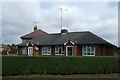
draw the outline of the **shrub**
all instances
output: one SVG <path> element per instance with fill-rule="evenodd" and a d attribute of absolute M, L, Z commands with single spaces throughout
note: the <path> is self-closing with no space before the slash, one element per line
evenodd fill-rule
<path fill-rule="evenodd" d="M 105 73 L 117 73 L 118 71 L 118 58 L 116 57 L 58 57 L 54 56 L 44 57 L 29 57 L 23 56 L 25 57 L 21 56 L 3 56 L 2 59 L 2 70 L 3 76 L 11 75 L 26 74 L 93 74 L 102 73 L 100 74 Z"/>

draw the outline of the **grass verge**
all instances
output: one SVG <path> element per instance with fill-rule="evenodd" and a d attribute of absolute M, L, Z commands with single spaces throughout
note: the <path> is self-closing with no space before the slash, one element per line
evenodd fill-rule
<path fill-rule="evenodd" d="M 41 74 L 43 75 L 37 74 L 33 74 L 31 75 L 24 75 L 10 76 L 3 76 L 3 78 L 118 78 L 118 74 L 81 74 L 67 75 L 45 75 Z"/>

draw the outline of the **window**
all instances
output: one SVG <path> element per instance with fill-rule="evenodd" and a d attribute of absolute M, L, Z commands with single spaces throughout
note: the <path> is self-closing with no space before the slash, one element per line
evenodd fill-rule
<path fill-rule="evenodd" d="M 27 54 L 27 47 L 22 47 L 22 54 Z"/>
<path fill-rule="evenodd" d="M 42 55 L 51 55 L 51 47 L 49 46 L 43 46 L 42 49 Z"/>
<path fill-rule="evenodd" d="M 82 48 L 82 55 L 85 56 L 95 56 L 95 46 L 93 45 L 84 45 Z"/>
<path fill-rule="evenodd" d="M 65 51 L 64 53 L 64 47 L 62 46 L 56 46 L 55 49 L 55 55 L 64 55 Z"/>

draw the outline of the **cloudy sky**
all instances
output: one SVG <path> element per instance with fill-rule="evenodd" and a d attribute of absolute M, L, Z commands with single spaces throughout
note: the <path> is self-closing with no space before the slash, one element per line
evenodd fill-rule
<path fill-rule="evenodd" d="M 90 31 L 101 37 L 106 40 L 116 45 L 118 45 L 118 3 L 116 2 L 3 2 L 2 5 L 2 42 L 5 44 L 10 44 L 14 43 L 17 44 L 21 42 L 20 36 L 22 36 L 28 33 L 33 31 L 34 23 L 32 22 L 39 22 L 38 24 L 39 28 L 49 33 L 56 33 L 60 32 L 61 28 L 60 25 L 61 27 L 60 16 L 61 18 L 60 8 L 64 8 L 62 9 L 64 10 L 68 9 L 68 11 L 63 11 L 63 26 L 67 26 L 67 18 L 68 20 L 68 27 L 69 32 L 73 32 L 78 31 L 78 32 L 83 31 Z M 67 17 L 68 15 L 68 19 Z"/>

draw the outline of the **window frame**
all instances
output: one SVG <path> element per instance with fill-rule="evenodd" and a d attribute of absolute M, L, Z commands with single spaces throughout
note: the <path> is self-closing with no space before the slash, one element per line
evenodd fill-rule
<path fill-rule="evenodd" d="M 55 46 L 55 55 L 65 55 L 65 51 L 64 46 Z M 61 53 L 59 53 L 59 52 L 61 48 Z M 56 48 L 57 48 L 57 49 L 56 50 Z"/>
<path fill-rule="evenodd" d="M 23 46 L 25 47 L 22 47 L 22 54 L 27 54 L 27 47 Z M 24 51 L 23 52 L 23 50 L 24 50 Z"/>
<path fill-rule="evenodd" d="M 83 45 L 82 48 L 82 56 L 91 56 L 95 56 L 96 52 L 96 50 L 95 45 Z M 92 49 L 93 47 L 93 51 Z M 88 52 L 88 50 L 89 50 L 89 51 Z M 88 55 L 88 53 L 89 53 L 89 54 Z M 93 54 L 94 55 L 92 55 L 92 54 Z"/>
<path fill-rule="evenodd" d="M 42 46 L 42 55 L 51 55 L 51 46 Z"/>

